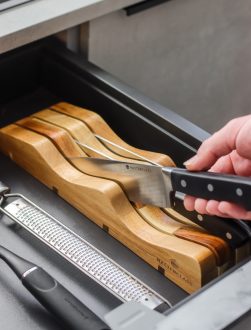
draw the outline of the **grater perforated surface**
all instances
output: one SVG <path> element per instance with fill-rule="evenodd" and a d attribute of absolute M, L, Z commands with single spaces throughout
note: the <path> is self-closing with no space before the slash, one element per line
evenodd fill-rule
<path fill-rule="evenodd" d="M 23 197 L 10 203 L 4 207 L 5 213 L 15 221 L 53 249 L 83 272 L 100 284 L 122 301 L 134 301 L 139 302 L 153 309 L 164 303 L 170 304 L 162 297 L 151 289 L 96 248 L 51 216 Z"/>

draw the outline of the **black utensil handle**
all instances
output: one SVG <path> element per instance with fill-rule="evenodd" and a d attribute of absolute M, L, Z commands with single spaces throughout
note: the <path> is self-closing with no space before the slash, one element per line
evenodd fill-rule
<path fill-rule="evenodd" d="M 127 16 L 130 16 L 138 13 L 144 10 L 148 9 L 157 5 L 162 4 L 162 3 L 172 1 L 170 0 L 146 0 L 134 5 L 132 5 L 130 6 L 125 8 L 125 9 Z"/>
<path fill-rule="evenodd" d="M 35 267 L 24 274 L 22 280 L 23 285 L 27 288 L 38 301 L 57 318 L 66 329 L 79 330 L 105 330 L 110 328 L 82 303 L 65 288 L 41 268 Z"/>
<path fill-rule="evenodd" d="M 242 177 L 233 175 L 224 175 L 216 173 L 208 172 L 192 172 L 182 169 L 178 169 L 174 168 L 171 172 L 171 178 L 172 186 L 174 191 L 179 191 L 188 195 L 189 195 L 209 200 L 227 201 L 236 203 L 243 206 L 248 210 L 251 210 L 251 178 Z"/>
<path fill-rule="evenodd" d="M 176 211 L 202 227 L 212 234 L 222 238 L 224 240 L 234 249 L 238 248 L 250 239 L 249 235 L 242 226 L 237 223 L 239 222 L 230 219 L 226 219 L 215 216 L 206 215 L 202 215 L 194 211 L 187 211 L 185 208 L 182 200 L 174 196 L 173 199 L 173 209 Z"/>

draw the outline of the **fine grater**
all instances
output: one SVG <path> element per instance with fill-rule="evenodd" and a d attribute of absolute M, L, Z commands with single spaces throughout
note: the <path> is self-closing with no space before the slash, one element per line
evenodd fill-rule
<path fill-rule="evenodd" d="M 168 301 L 137 278 L 119 265 L 84 239 L 79 236 L 56 219 L 21 194 L 3 193 L 0 192 L 0 211 L 9 217 L 51 248 L 80 270 L 123 302 L 133 301 L 143 304 L 149 308 L 164 312 L 172 306 Z M 7 198 L 17 198 L 13 201 L 7 204 Z"/>

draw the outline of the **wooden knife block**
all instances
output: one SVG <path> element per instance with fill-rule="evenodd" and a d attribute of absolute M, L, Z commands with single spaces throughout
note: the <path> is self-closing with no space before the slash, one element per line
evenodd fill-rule
<path fill-rule="evenodd" d="M 14 161 L 39 180 L 93 221 L 159 271 L 186 291 L 192 293 L 209 281 L 217 276 L 217 263 L 212 251 L 206 247 L 164 233 L 150 226 L 131 205 L 119 185 L 112 181 L 84 174 L 72 166 L 63 156 L 48 138 L 27 129 L 14 124 L 0 129 L 0 149 Z M 158 155 L 161 160 L 165 160 L 164 156 Z"/>

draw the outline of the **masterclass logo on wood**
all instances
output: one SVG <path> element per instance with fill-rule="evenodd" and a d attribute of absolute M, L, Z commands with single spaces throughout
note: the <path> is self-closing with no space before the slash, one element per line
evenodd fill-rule
<path fill-rule="evenodd" d="M 176 260 L 174 259 L 169 259 L 166 261 L 164 261 L 160 259 L 157 256 L 157 261 L 159 265 L 158 270 L 159 268 L 160 272 L 166 271 L 178 277 L 183 281 L 187 283 L 188 285 L 192 286 L 193 284 L 191 279 L 190 279 L 180 271 L 179 267 Z"/>

